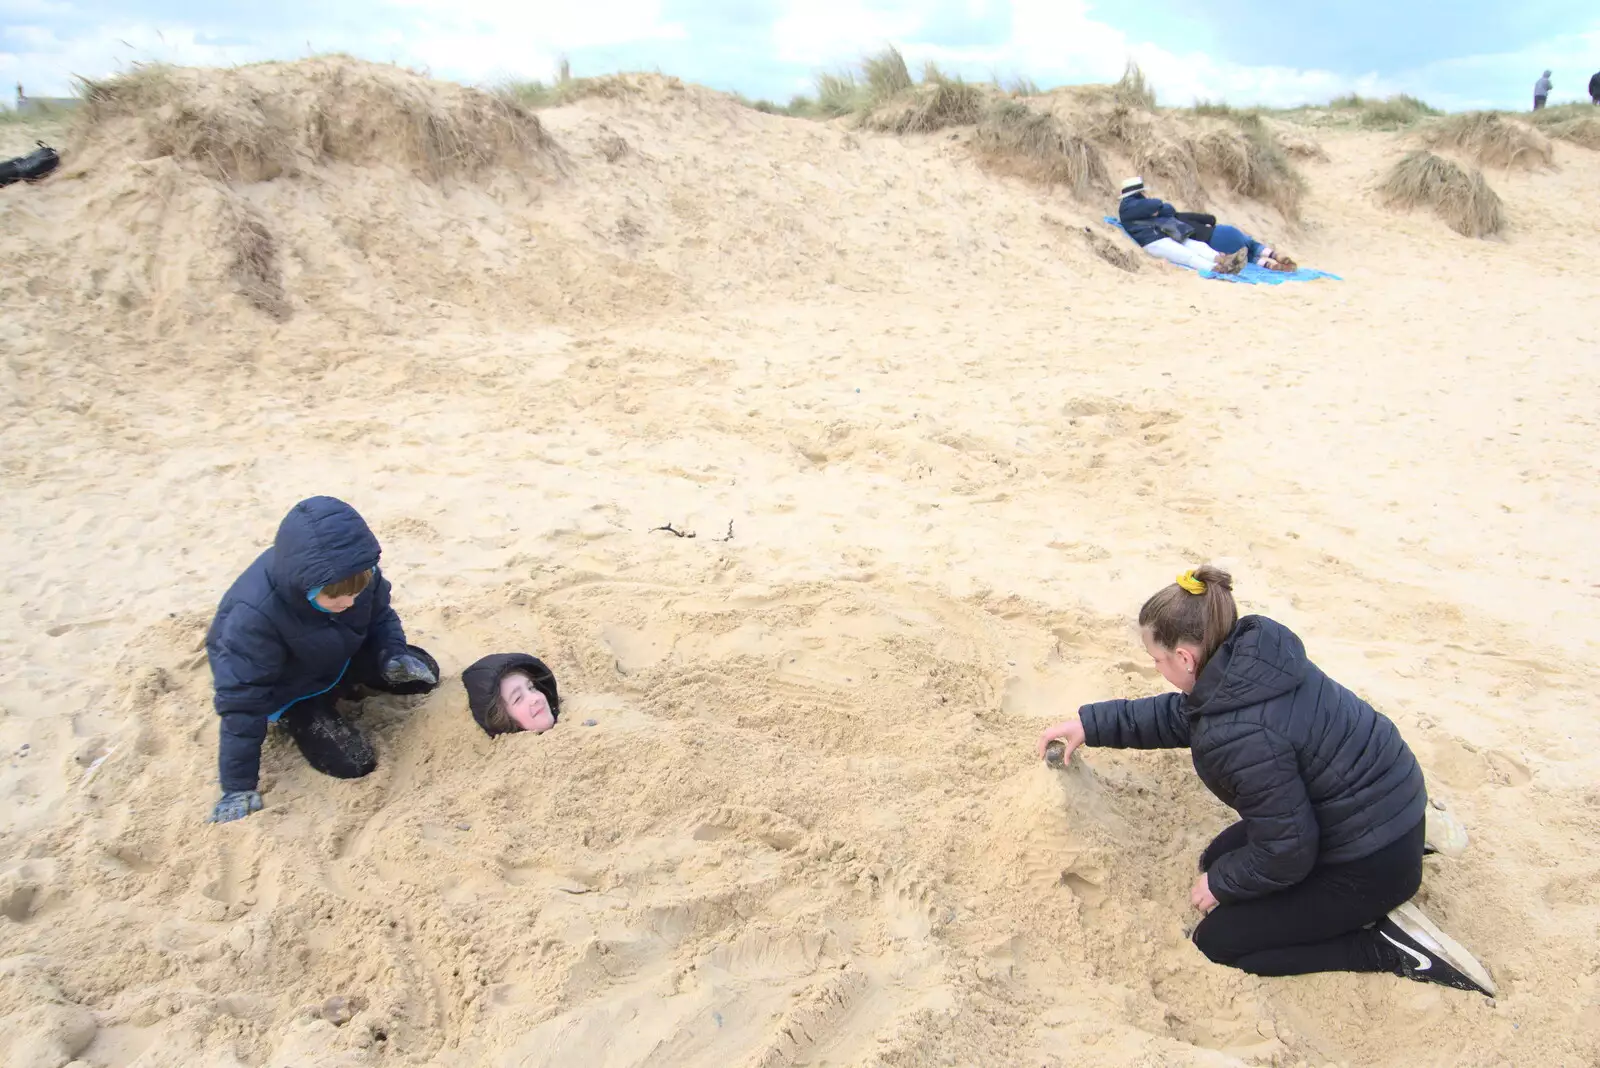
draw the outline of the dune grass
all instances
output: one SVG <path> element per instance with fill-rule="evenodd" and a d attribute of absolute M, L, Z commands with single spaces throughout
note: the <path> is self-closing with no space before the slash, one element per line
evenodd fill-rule
<path fill-rule="evenodd" d="M 1437 117 L 1441 112 L 1415 97 L 1405 94 L 1398 94 L 1384 99 L 1368 98 L 1353 93 L 1331 100 L 1327 110 L 1346 115 L 1355 124 L 1365 129 L 1380 130 L 1395 130 L 1413 126 L 1430 117 Z"/>
<path fill-rule="evenodd" d="M 1482 238 L 1503 232 L 1507 224 L 1501 200 L 1476 169 L 1468 169 L 1425 150 L 1417 150 L 1409 153 L 1392 167 L 1378 187 L 1379 196 L 1388 207 L 1406 210 L 1427 207 L 1462 236 Z"/>
<path fill-rule="evenodd" d="M 538 80 L 505 82 L 500 88 L 501 94 L 521 106 L 536 109 L 565 106 L 590 97 L 616 98 L 640 93 L 638 86 L 620 74 L 585 77 L 573 76 L 568 59 L 563 58 L 560 62 L 556 78 L 548 83 Z"/>
<path fill-rule="evenodd" d="M 1129 60 L 1119 81 L 1112 85 L 1111 90 L 1114 99 L 1128 106 L 1151 110 L 1157 106 L 1156 94 L 1144 76 L 1141 68 L 1136 62 Z"/>
<path fill-rule="evenodd" d="M 1546 108 L 1527 114 L 1527 119 L 1548 137 L 1566 141 L 1591 150 L 1600 150 L 1600 109 L 1588 104 L 1566 104 Z"/>
<path fill-rule="evenodd" d="M 1079 200 L 1113 193 L 1111 178 L 1103 156 L 1093 143 L 1064 127 L 1054 115 L 1036 111 L 1016 100 L 1000 100 L 987 107 L 979 120 L 972 147 L 979 160 L 991 169 L 1024 177 L 1044 184 L 1065 186 Z"/>
<path fill-rule="evenodd" d="M 1218 129 L 1202 134 L 1194 143 L 1194 152 L 1199 169 L 1219 175 L 1234 193 L 1274 205 L 1287 220 L 1298 219 L 1306 184 L 1273 133 L 1259 113 L 1238 113 L 1234 117 L 1239 133 Z"/>
<path fill-rule="evenodd" d="M 1492 112 L 1476 111 L 1447 116 L 1430 122 L 1419 130 L 1420 140 L 1430 148 L 1453 151 L 1470 158 L 1480 165 L 1528 170 L 1552 166 L 1553 150 L 1548 138 L 1527 123 Z"/>

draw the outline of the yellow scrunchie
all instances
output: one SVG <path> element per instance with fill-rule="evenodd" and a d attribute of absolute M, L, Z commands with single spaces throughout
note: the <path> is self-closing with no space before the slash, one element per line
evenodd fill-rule
<path fill-rule="evenodd" d="M 1207 586 L 1205 582 L 1195 577 L 1195 572 L 1191 570 L 1178 575 L 1175 583 L 1188 593 L 1194 595 L 1202 595 L 1206 592 Z"/>

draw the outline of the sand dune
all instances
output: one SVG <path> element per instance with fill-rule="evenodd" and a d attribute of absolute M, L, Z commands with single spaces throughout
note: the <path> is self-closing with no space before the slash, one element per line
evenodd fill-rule
<path fill-rule="evenodd" d="M 696 1065 L 1588 1065 L 1600 1057 L 1600 765 L 1587 668 L 1600 654 L 1594 571 L 1597 299 L 1588 268 L 1600 156 L 1557 141 L 1552 170 L 1488 172 L 1510 220 L 1504 241 L 1468 241 L 1431 216 L 1385 211 L 1371 189 L 1410 143 L 1399 135 L 1321 130 L 1298 228 L 1264 205 L 1212 195 L 1217 209 L 1346 280 L 1272 288 L 1222 285 L 1148 262 L 1132 274 L 1101 260 L 1080 234 L 1107 210 L 978 168 L 960 131 L 902 139 L 755 112 L 713 92 L 646 77 L 632 91 L 539 113 L 541 140 L 461 174 L 424 167 L 391 141 L 297 141 L 292 165 L 259 182 L 152 140 L 153 119 L 138 110 L 78 134 L 57 177 L 0 191 L 0 465 L 5 537 L 0 646 L 0 1049 L 15 1066 Z M 1210 557 L 1232 563 L 1244 604 L 1299 629 L 1318 663 L 1394 717 L 1473 841 L 1464 858 L 1428 860 L 1425 907 L 1495 971 L 1498 1002 L 1379 976 L 1259 980 L 1207 964 L 1184 937 L 1194 856 L 1227 817 L 1178 753 L 1096 753 L 1064 775 L 1033 759 L 1037 731 L 1092 698 L 1160 691 L 1129 622 L 1141 599 L 1183 566 Z M 357 714 L 380 752 L 379 771 L 355 784 L 319 778 L 282 739 L 267 746 L 263 813 L 214 828 L 216 726 L 201 638 L 218 596 L 296 499 L 341 495 L 373 522 L 411 639 L 434 652 L 449 677 L 428 699 L 371 699 Z M 188 77 L 212 121 L 252 98 L 292 126 L 338 78 L 391 102 L 479 108 L 476 98 L 386 69 L 326 60 Z M 470 723 L 458 673 L 480 654 L 517 648 L 546 658 L 570 703 L 553 734 L 488 741 Z"/>

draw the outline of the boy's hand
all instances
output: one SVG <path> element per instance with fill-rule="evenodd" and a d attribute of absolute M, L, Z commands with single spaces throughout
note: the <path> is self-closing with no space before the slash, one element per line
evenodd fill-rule
<path fill-rule="evenodd" d="M 262 809 L 263 801 L 259 791 L 237 791 L 225 793 L 217 803 L 208 822 L 215 823 L 230 822 L 241 819 L 251 813 Z"/>
<path fill-rule="evenodd" d="M 1043 733 L 1038 742 L 1038 752 L 1041 759 L 1045 756 L 1046 747 L 1053 741 L 1059 739 L 1063 741 L 1061 764 L 1065 766 L 1076 749 L 1085 743 L 1085 733 L 1081 722 L 1075 718 L 1053 726 Z"/>
<path fill-rule="evenodd" d="M 422 682 L 432 685 L 438 682 L 437 675 L 419 658 L 407 652 L 392 658 L 384 665 L 383 674 L 386 681 L 393 685 L 401 685 L 418 682 Z"/>

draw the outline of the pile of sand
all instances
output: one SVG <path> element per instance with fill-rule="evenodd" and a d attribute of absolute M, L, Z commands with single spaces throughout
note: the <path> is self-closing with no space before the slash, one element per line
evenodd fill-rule
<path fill-rule="evenodd" d="M 675 1065 L 1584 1064 L 1596 1058 L 1600 730 L 1584 712 L 1597 638 L 1587 564 L 1595 521 L 1593 291 L 1566 220 L 1600 206 L 1575 145 L 1555 144 L 1557 169 L 1505 177 L 1506 242 L 1465 242 L 1432 216 L 1387 213 L 1369 190 L 1405 146 L 1385 133 L 1324 133 L 1290 252 L 1347 280 L 1279 288 L 1226 286 L 1151 263 L 1129 274 L 1083 239 L 1108 207 L 981 170 L 960 140 L 902 138 L 761 114 L 713 92 L 643 77 L 632 92 L 538 113 L 539 132 L 474 166 L 433 174 L 401 120 L 419 100 L 433 114 L 487 116 L 483 145 L 533 119 L 464 90 L 345 59 L 222 72 L 165 72 L 171 97 L 97 118 L 49 182 L 0 191 L 0 496 L 7 539 L 0 596 L 0 1062 L 33 1066 Z M 1207 964 L 1184 938 L 1195 854 L 1228 819 L 1179 753 L 1096 753 L 1064 775 L 1033 759 L 1036 733 L 1087 699 L 1161 690 L 1129 624 L 1139 601 L 1187 562 L 1230 558 L 1245 605 L 1299 629 L 1317 662 L 1393 716 L 1474 841 L 1464 858 L 1428 861 L 1424 906 L 1495 971 L 1498 1002 L 1375 975 L 1259 980 Z M 216 599 L 300 496 L 344 496 L 373 522 L 409 635 L 445 667 L 439 693 L 352 708 L 381 755 L 377 773 L 357 783 L 319 778 L 281 738 L 264 753 L 264 812 L 214 828 L 216 730 L 201 639 Z M 544 656 L 560 677 L 565 715 L 550 735 L 486 740 L 470 723 L 458 673 L 480 654 L 520 649 Z M 279 159 L 193 150 L 161 130 L 254 129 Z M 1277 240 L 1282 220 L 1261 202 L 1220 197 L 1219 214 Z M 358 111 L 373 127 L 320 151 L 308 115 L 348 130 Z"/>

